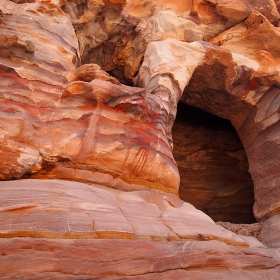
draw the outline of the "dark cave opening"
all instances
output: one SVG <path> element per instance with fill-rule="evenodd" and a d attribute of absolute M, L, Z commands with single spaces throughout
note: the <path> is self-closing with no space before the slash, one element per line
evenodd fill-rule
<path fill-rule="evenodd" d="M 177 116 L 172 130 L 174 145 L 173 155 L 177 163 L 181 179 L 179 191 L 180 198 L 185 201 L 190 203 L 208 215 L 215 221 L 219 221 L 235 223 L 255 223 L 256 221 L 253 215 L 254 193 L 253 181 L 248 170 L 248 161 L 242 144 L 234 128 L 229 121 L 183 103 L 179 101 Z"/>

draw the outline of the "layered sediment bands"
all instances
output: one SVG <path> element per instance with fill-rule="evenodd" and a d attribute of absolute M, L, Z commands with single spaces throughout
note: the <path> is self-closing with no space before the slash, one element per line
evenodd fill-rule
<path fill-rule="evenodd" d="M 134 88 L 122 85 L 116 79 L 111 77 L 97 65 L 85 65 L 76 69 L 79 55 L 77 39 L 69 17 L 57 6 L 38 3 L 19 5 L 3 0 L 0 31 L 2 37 L 1 44 L 0 70 L 1 88 L 1 150 L 0 179 L 5 180 L 25 177 L 44 178 L 58 178 L 88 182 L 102 182 L 113 187 L 131 190 L 146 187 L 157 188 L 176 193 L 179 185 L 179 176 L 176 164 L 172 155 L 168 131 L 170 122 L 169 109 L 163 102 L 169 102 L 168 98 L 164 101 L 140 88 Z M 16 27 L 22 25 L 22 31 Z M 108 183 L 114 177 L 114 183 Z"/>
<path fill-rule="evenodd" d="M 21 78 L 27 81 L 36 81 L 46 84 L 40 87 L 43 92 L 47 92 L 48 87 L 56 87 L 57 94 L 61 93 L 61 87 L 66 86 L 67 80 L 63 74 L 76 68 L 78 61 L 77 56 L 79 55 L 78 44 L 74 29 L 69 18 L 59 7 L 52 5 L 47 5 L 40 3 L 31 3 L 27 5 L 17 5 L 10 1 L 1 0 L 0 29 L 0 59 L 1 67 L 11 68 L 11 71 L 6 70 L 6 74 L 12 77 L 16 74 Z M 3 86 L 7 86 L 9 81 L 9 76 L 2 82 Z M 10 84 L 10 91 L 13 89 Z M 31 84 L 30 92 L 33 89 Z M 34 85 L 34 92 L 37 87 Z"/>
<path fill-rule="evenodd" d="M 253 246 L 250 240 L 245 239 L 215 224 L 208 216 L 189 204 L 184 202 L 174 195 L 153 190 L 134 191 L 128 192 L 105 187 L 101 185 L 94 185 L 90 186 L 82 183 L 57 180 L 19 180 L 2 182 L 0 187 L 1 195 L 1 203 L 0 214 L 2 222 L 0 233 L 0 237 L 24 237 L 65 238 L 113 238 L 132 239 L 139 238 L 162 242 L 187 239 L 196 240 L 217 240 L 234 246 L 245 247 Z"/>
<path fill-rule="evenodd" d="M 21 78 L 17 75 L 9 76 L 9 82 L 13 81 L 14 87 L 11 93 L 9 85 L 1 88 L 3 94 L 2 101 L 2 120 L 7 126 L 12 125 L 12 130 L 5 130 L 5 135 L 1 141 L 1 155 L 3 159 L 1 166 L 1 179 L 20 178 L 24 176 L 35 178 L 58 178 L 90 182 L 102 182 L 112 187 L 127 189 L 144 188 L 139 185 L 153 188 L 157 188 L 176 193 L 179 185 L 179 174 L 166 135 L 168 120 L 168 113 L 162 104 L 161 100 L 155 96 L 148 94 L 141 88 L 133 88 L 122 85 L 103 71 L 96 65 L 85 65 L 76 70 L 68 73 L 69 78 L 74 80 L 65 87 L 61 95 L 52 95 L 48 86 L 51 101 L 41 102 L 42 94 L 37 96 L 30 90 L 30 86 L 36 87 L 31 82 Z M 5 78 L 12 69 L 6 67 L 2 69 L 2 77 Z M 28 84 L 24 90 L 25 100 L 16 98 L 23 90 L 23 84 Z M 115 178 L 114 183 L 109 180 Z M 84 81 L 94 79 L 90 82 Z"/>
<path fill-rule="evenodd" d="M 280 259 L 276 249 L 254 248 L 239 248 L 223 244 L 217 241 L 181 241 L 165 243 L 154 243 L 144 240 L 118 240 L 114 239 L 100 240 L 87 240 L 83 239 L 77 240 L 13 238 L 9 239 L 0 239 L 1 262 L 0 267 L 0 276 L 9 279 L 33 279 L 85 279 L 95 277 L 105 279 L 172 279 L 176 278 L 183 279 L 227 279 L 254 279 L 261 280 L 265 279 L 278 280 L 280 271 L 279 266 Z"/>
<path fill-rule="evenodd" d="M 180 183 L 179 194 L 181 199 L 190 203 L 207 214 L 216 221 L 225 221 L 235 223 L 251 223 L 255 221 L 253 214 L 254 194 L 254 188 L 252 179 L 248 171 L 249 166 L 245 152 L 241 142 L 236 132 L 228 120 L 222 119 L 193 107 L 187 105 L 179 102 L 176 120 L 173 126 L 172 133 L 174 144 L 173 154 L 179 169 L 180 177 Z"/>

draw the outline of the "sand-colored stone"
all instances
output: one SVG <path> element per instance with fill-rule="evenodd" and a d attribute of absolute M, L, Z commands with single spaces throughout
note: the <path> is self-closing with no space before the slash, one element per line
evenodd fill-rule
<path fill-rule="evenodd" d="M 279 46 L 280 34 L 279 29 L 275 27 L 260 13 L 254 10 L 249 17 L 243 22 L 223 32 L 216 37 L 210 40 L 211 43 L 231 51 L 231 52 L 241 54 L 252 60 L 257 62 L 260 66 L 256 70 L 255 76 L 259 78 L 263 83 L 271 84 L 276 82 L 279 86 Z"/>
<path fill-rule="evenodd" d="M 141 189 L 143 185 L 176 193 L 179 186 L 179 175 L 171 150 L 172 142 L 170 134 L 170 125 L 169 108 L 159 98 L 148 93 L 143 89 L 121 85 L 115 78 L 111 77 L 97 65 L 84 65 L 75 70 L 79 59 L 79 50 L 82 50 L 81 39 L 79 44 L 69 17 L 58 6 L 36 3 L 20 5 L 3 0 L 3 22 L 0 28 L 3 39 L 2 48 L 4 55 L 0 57 L 1 89 L 1 120 L 2 124 L 0 178 L 7 179 L 35 176 L 37 178 L 58 178 L 90 182 L 106 182 L 109 175 L 110 186 L 125 189 Z M 11 15 L 14 10 L 17 14 L 12 22 Z M 23 32 L 15 27 L 22 23 Z M 42 28 L 38 23 L 40 18 L 44 22 Z M 114 4 L 108 2 L 108 10 Z M 10 30 L 8 35 L 5 30 Z M 48 48 L 48 54 L 44 48 Z"/>
<path fill-rule="evenodd" d="M 49 86 L 51 91 L 56 91 L 57 94 L 61 93 L 61 87 L 65 86 L 67 80 L 64 75 L 68 71 L 74 70 L 78 63 L 79 50 L 78 49 L 78 41 L 76 37 L 74 29 L 69 18 L 59 7 L 37 3 L 30 3 L 27 5 L 19 5 L 7 0 L 1 0 L 0 40 L 1 58 L 0 56 L 1 69 L 7 67 L 10 71 L 6 70 L 6 75 L 8 75 L 5 80 L 0 83 L 4 86 L 9 85 L 9 77 L 13 77 L 16 73 L 20 78 L 36 82 L 39 76 L 41 82 L 45 84 L 45 92 Z M 30 91 L 34 90 L 36 93 L 36 85 L 30 85 Z M 41 87 L 43 92 L 43 85 Z"/>
<path fill-rule="evenodd" d="M 150 17 L 156 12 L 158 11 L 167 10 L 171 11 L 178 15 L 183 15 L 190 12 L 192 8 L 194 0 L 179 1 L 181 0 L 170 1 L 170 0 L 147 1 L 140 0 L 140 1 L 131 0 L 127 0 L 127 4 L 125 8 L 125 12 L 126 11 L 132 15 L 145 18 Z"/>

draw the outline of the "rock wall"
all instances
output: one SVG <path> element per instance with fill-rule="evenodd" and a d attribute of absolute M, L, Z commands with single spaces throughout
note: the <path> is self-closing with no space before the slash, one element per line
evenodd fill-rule
<path fill-rule="evenodd" d="M 168 110 L 156 96 L 146 93 L 144 89 L 129 87 L 121 84 L 105 72 L 97 65 L 87 64 L 75 69 L 78 62 L 78 41 L 68 15 L 57 7 L 52 11 L 45 5 L 39 3 L 19 5 L 4 0 L 2 20 L 3 54 L 0 58 L 1 66 L 1 117 L 3 136 L 1 142 L 1 179 L 15 179 L 24 177 L 45 178 L 55 178 L 100 183 L 123 189 L 144 189 L 144 186 L 161 189 L 176 193 L 179 186 L 179 175 L 168 140 L 166 128 L 169 122 Z M 24 22 L 25 31 L 19 34 L 16 26 Z M 39 21 L 41 13 L 41 19 L 46 25 L 44 30 Z M 11 18 L 11 11 L 14 11 L 13 20 Z M 54 26 L 47 23 L 54 21 Z M 5 31 L 10 29 L 9 36 Z M 36 25 L 32 32 L 32 24 Z M 67 33 L 67 37 L 60 37 Z M 33 46 L 32 52 L 29 47 Z"/>
<path fill-rule="evenodd" d="M 279 245 L 280 220 L 279 167 L 279 41 L 279 3 L 274 1 L 240 0 L 139 1 L 105 0 L 80 0 L 18 1 L 0 0 L 0 193 L 0 217 L 0 279 L 81 279 L 85 278 L 118 279 L 237 279 L 279 279 L 280 272 Z M 172 128 L 176 117 L 178 100 L 231 121 L 245 149 L 254 186 L 254 215 L 260 227 L 258 238 L 215 223 L 209 216 L 178 198 L 180 176 L 172 151 L 173 147 Z M 202 197 L 196 194 L 199 203 Z M 190 135 L 195 138 L 196 130 Z"/>

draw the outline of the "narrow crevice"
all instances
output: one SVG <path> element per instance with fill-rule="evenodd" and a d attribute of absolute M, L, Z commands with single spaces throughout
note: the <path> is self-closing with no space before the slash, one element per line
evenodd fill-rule
<path fill-rule="evenodd" d="M 229 121 L 183 103 L 179 103 L 178 108 L 177 117 L 173 127 L 173 132 L 174 147 L 173 154 L 178 166 L 181 179 L 179 194 L 181 199 L 192 204 L 198 209 L 203 211 L 215 221 L 247 224 L 256 222 L 253 214 L 254 192 L 252 179 L 248 170 L 248 161 L 242 144 L 235 130 Z"/>

